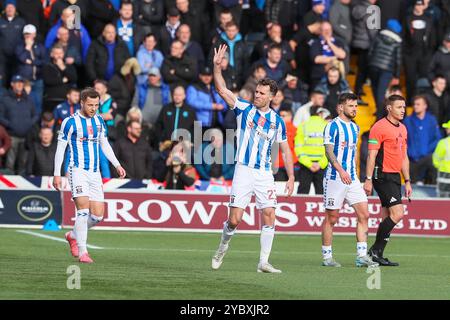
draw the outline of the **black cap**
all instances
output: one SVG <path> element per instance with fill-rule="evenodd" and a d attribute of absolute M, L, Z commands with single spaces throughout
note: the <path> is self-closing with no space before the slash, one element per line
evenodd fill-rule
<path fill-rule="evenodd" d="M 177 8 L 173 7 L 172 7 L 168 9 L 168 16 L 175 17 L 175 16 L 179 16 L 180 14 L 179 10 Z"/>
<path fill-rule="evenodd" d="M 305 15 L 303 19 L 303 24 L 306 26 L 308 26 L 318 22 L 322 22 L 323 19 L 318 15 L 316 14 L 312 11 L 311 11 L 306 14 Z"/>
<path fill-rule="evenodd" d="M 444 41 L 450 42 L 450 32 L 446 34 L 444 38 Z"/>
<path fill-rule="evenodd" d="M 202 68 L 201 67 L 200 74 L 203 75 L 212 75 L 212 71 L 210 67 L 206 66 Z"/>

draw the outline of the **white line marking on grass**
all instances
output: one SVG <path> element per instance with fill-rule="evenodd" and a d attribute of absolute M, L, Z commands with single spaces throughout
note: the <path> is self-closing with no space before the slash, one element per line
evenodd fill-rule
<path fill-rule="evenodd" d="M 166 248 L 138 248 L 116 247 L 102 248 L 108 250 L 113 250 L 136 251 L 150 251 L 181 252 L 199 252 L 214 253 L 216 250 L 200 249 L 188 249 Z M 293 255 L 291 254 L 300 255 L 314 255 L 321 256 L 321 251 L 316 252 L 288 251 L 272 251 L 272 254 L 282 254 Z M 409 254 L 400 254 L 392 253 L 392 255 L 402 257 L 411 257 L 434 258 L 450 258 L 450 256 L 442 255 L 431 255 Z M 259 251 L 253 250 L 255 251 L 247 250 L 249 251 L 241 250 L 230 250 L 230 252 L 241 254 L 250 254 L 259 253 Z M 356 256 L 356 253 L 338 253 L 338 255 Z"/>
<path fill-rule="evenodd" d="M 216 251 L 213 249 L 192 249 L 170 248 L 146 248 L 124 247 L 101 247 L 87 244 L 87 247 L 93 249 L 111 250 L 124 251 L 143 251 L 166 252 L 198 252 L 213 253 Z M 17 232 L 31 235 L 43 238 L 61 242 L 67 242 L 65 239 L 27 230 L 16 230 Z M 272 254 L 291 255 L 316 255 L 320 257 L 321 253 L 320 251 L 314 252 L 290 251 L 276 251 L 276 250 L 272 252 Z M 410 257 L 433 258 L 450 258 L 450 256 L 446 255 L 431 255 L 409 254 L 400 254 L 392 253 L 392 255 L 400 257 Z M 254 254 L 260 252 L 256 250 L 230 250 L 230 252 L 241 254 Z M 357 255 L 354 253 L 338 253 L 338 255 L 351 256 Z"/>
<path fill-rule="evenodd" d="M 19 233 L 27 234 L 30 235 L 47 239 L 57 241 L 66 243 L 67 241 L 66 239 L 57 237 L 51 236 L 44 234 L 36 232 L 25 230 L 15 230 Z M 105 249 L 105 248 L 97 246 L 87 244 L 87 247 L 91 249 Z"/>

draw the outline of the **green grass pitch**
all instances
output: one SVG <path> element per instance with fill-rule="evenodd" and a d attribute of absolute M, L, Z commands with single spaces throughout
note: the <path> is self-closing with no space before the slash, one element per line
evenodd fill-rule
<path fill-rule="evenodd" d="M 91 265 L 81 265 L 71 257 L 66 243 L 39 237 L 12 229 L 0 229 L 0 299 L 220 299 L 426 299 L 450 299 L 450 238 L 410 238 L 393 236 L 386 250 L 386 256 L 400 263 L 400 267 L 381 268 L 380 289 L 367 289 L 367 280 L 372 274 L 366 273 L 367 269 L 354 267 L 355 241 L 352 236 L 335 236 L 333 249 L 335 258 L 344 266 L 336 269 L 321 267 L 321 236 L 276 235 L 270 261 L 282 270 L 283 274 L 263 274 L 255 272 L 259 256 L 259 235 L 236 234 L 231 241 L 230 249 L 220 270 L 216 271 L 210 270 L 211 259 L 221 235 L 209 233 L 191 233 L 120 231 L 105 231 L 95 230 L 90 232 L 88 242 L 103 249 L 89 249 L 95 263 Z M 81 289 L 67 289 L 67 268 L 72 265 L 80 266 L 81 273 Z M 63 239 L 64 231 L 54 232 L 30 231 Z M 371 236 L 368 244 L 374 242 Z"/>

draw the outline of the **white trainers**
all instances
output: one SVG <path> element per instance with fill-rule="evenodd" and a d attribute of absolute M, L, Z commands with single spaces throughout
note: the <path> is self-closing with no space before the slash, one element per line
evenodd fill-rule
<path fill-rule="evenodd" d="M 282 273 L 282 271 L 273 267 L 270 263 L 262 263 L 264 264 L 259 263 L 258 265 L 257 272 L 270 273 Z"/>
<path fill-rule="evenodd" d="M 221 264 L 222 266 L 223 259 L 229 247 L 228 243 L 227 245 L 220 245 L 218 249 L 212 259 L 212 269 L 216 270 L 220 268 Z"/>

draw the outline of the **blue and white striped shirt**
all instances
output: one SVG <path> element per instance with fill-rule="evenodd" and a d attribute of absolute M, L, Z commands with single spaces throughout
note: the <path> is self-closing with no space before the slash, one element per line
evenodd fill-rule
<path fill-rule="evenodd" d="M 334 154 L 344 170 L 348 172 L 352 180 L 353 181 L 357 179 L 355 157 L 356 159 L 357 144 L 359 128 L 354 122 L 346 122 L 337 117 L 325 126 L 324 135 L 324 145 L 330 144 L 334 146 Z M 326 179 L 335 180 L 339 177 L 339 174 L 330 162 L 325 175 Z"/>
<path fill-rule="evenodd" d="M 271 148 L 274 141 L 279 142 L 287 141 L 286 128 L 284 121 L 276 112 L 271 109 L 265 113 L 258 110 L 254 105 L 242 100 L 237 99 L 233 109 L 236 115 L 237 125 L 237 148 L 236 161 L 251 168 L 259 169 L 271 171 Z"/>
<path fill-rule="evenodd" d="M 66 141 L 69 145 L 70 151 L 70 159 L 69 166 L 80 168 L 88 171 L 99 172 L 99 152 L 102 143 L 107 142 L 106 125 L 103 119 L 98 114 L 91 118 L 86 118 L 78 112 L 62 121 L 61 129 L 58 136 L 58 140 Z"/>

